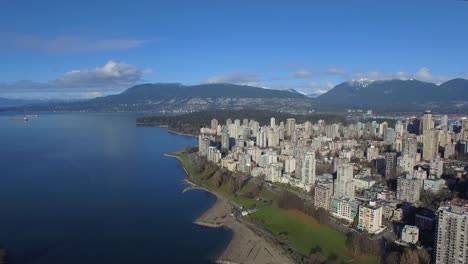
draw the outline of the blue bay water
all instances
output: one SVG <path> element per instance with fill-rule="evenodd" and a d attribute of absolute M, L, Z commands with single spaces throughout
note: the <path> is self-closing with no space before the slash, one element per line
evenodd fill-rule
<path fill-rule="evenodd" d="M 209 263 L 225 248 L 232 235 L 230 231 L 222 229 L 210 229 L 193 225 L 192 221 L 214 203 L 214 199 L 210 194 L 196 191 L 182 194 L 184 173 L 176 160 L 162 155 L 196 144 L 195 138 L 172 135 L 162 128 L 135 126 L 136 114 L 43 114 L 25 123 L 10 122 L 14 114 L 2 113 L 0 117 L 0 244 L 7 248 L 13 264 L 27 264 L 162 263 Z"/>

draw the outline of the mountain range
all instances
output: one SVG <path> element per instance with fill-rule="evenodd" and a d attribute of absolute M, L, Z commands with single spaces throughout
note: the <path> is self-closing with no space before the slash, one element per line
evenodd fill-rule
<path fill-rule="evenodd" d="M 41 101 L 39 100 L 28 100 L 14 99 L 0 98 L 0 107 L 12 107 L 24 105 L 31 104 L 39 103 Z"/>
<path fill-rule="evenodd" d="M 119 94 L 96 98 L 89 100 L 69 103 L 30 105 L 15 108 L 18 110 L 45 111 L 147 111 L 170 112 L 187 112 L 216 109 L 256 109 L 275 110 L 289 112 L 302 112 L 313 108 L 314 102 L 304 95 L 293 90 L 275 90 L 243 85 L 227 84 L 222 83 L 214 84 L 205 84 L 189 86 L 176 83 L 157 83 L 155 84 L 143 84 L 132 87 Z"/>
<path fill-rule="evenodd" d="M 244 85 L 226 84 L 222 83 L 194 85 L 190 86 L 174 83 L 141 84 L 130 88 L 119 94 L 72 102 L 32 104 L 18 107 L 6 108 L 9 110 L 54 111 L 147 111 L 170 112 L 188 112 L 204 110 L 221 109 L 235 110 L 240 109 L 255 109 L 272 110 L 288 112 L 308 112 L 312 110 L 339 111 L 351 108 L 372 109 L 382 111 L 422 111 L 426 109 L 448 112 L 468 111 L 468 80 L 462 79 L 454 79 L 439 85 L 432 83 L 415 80 L 401 80 L 395 79 L 379 81 L 360 80 L 341 83 L 325 93 L 314 98 L 302 94 L 293 89 L 285 90 L 268 89 Z"/>
<path fill-rule="evenodd" d="M 462 79 L 453 79 L 438 85 L 432 83 L 415 80 L 405 80 L 393 79 L 395 80 L 375 81 L 364 80 L 344 82 L 336 86 L 324 94 L 320 95 L 317 99 L 321 104 L 333 106 L 370 108 L 380 110 L 397 111 L 409 111 L 429 109 L 436 109 L 446 111 L 451 111 L 468 109 L 468 80 Z"/>

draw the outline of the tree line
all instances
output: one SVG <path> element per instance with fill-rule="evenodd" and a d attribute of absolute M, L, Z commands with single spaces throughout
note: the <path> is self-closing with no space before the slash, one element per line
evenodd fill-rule
<path fill-rule="evenodd" d="M 222 125 L 229 118 L 232 120 L 238 119 L 242 120 L 244 119 L 255 120 L 261 124 L 259 125 L 269 125 L 271 116 L 275 118 L 278 125 L 281 121 L 286 122 L 286 118 L 295 118 L 297 123 L 303 123 L 307 121 L 314 123 L 319 120 L 323 120 L 327 123 L 338 123 L 347 124 L 347 121 L 345 117 L 340 115 L 324 114 L 294 114 L 265 110 L 213 110 L 211 111 L 203 111 L 179 115 L 167 115 L 143 117 L 137 119 L 137 124 L 142 125 L 151 125 L 168 126 L 168 129 L 179 133 L 198 135 L 201 127 L 210 127 L 212 118 L 216 118 Z"/>

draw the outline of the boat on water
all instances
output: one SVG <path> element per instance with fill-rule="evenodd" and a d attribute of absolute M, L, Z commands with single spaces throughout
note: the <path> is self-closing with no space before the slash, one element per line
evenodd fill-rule
<path fill-rule="evenodd" d="M 11 118 L 10 121 L 15 122 L 27 122 L 29 121 L 28 117 L 24 116 L 23 118 Z"/>

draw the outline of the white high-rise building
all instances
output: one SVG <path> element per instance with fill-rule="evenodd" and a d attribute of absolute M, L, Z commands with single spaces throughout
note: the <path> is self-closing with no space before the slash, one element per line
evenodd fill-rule
<path fill-rule="evenodd" d="M 272 163 L 276 163 L 278 160 L 277 154 L 276 151 L 271 150 L 267 150 L 264 154 L 260 156 L 259 165 L 261 167 L 266 167 L 270 164 Z"/>
<path fill-rule="evenodd" d="M 252 156 L 251 157 L 254 162 L 258 163 L 260 159 L 262 152 L 261 154 L 261 149 L 257 147 L 250 147 L 248 148 L 247 149 L 247 153 Z"/>
<path fill-rule="evenodd" d="M 333 193 L 333 182 L 331 181 L 327 181 L 325 182 L 319 182 L 316 186 L 315 188 L 314 203 L 315 208 L 322 208 L 329 212 L 330 208 L 331 197 Z"/>
<path fill-rule="evenodd" d="M 375 159 L 379 156 L 379 149 L 373 145 L 371 145 L 371 146 L 367 148 L 367 161 L 371 161 Z"/>
<path fill-rule="evenodd" d="M 211 122 L 211 130 L 215 131 L 217 128 L 218 124 L 218 120 L 216 119 L 212 119 Z"/>
<path fill-rule="evenodd" d="M 436 131 L 432 129 L 428 130 L 425 130 L 423 136 L 423 159 L 428 161 L 432 160 L 436 158 L 438 154 L 438 145 L 439 145 L 437 141 L 438 137 L 438 135 L 437 131 Z"/>
<path fill-rule="evenodd" d="M 211 141 L 209 137 L 205 135 L 201 134 L 199 136 L 199 154 L 202 156 L 206 156 L 208 153 L 208 148 L 210 147 Z"/>
<path fill-rule="evenodd" d="M 414 154 L 412 155 L 404 155 L 397 158 L 397 174 L 400 174 L 406 172 L 406 173 L 410 173 L 413 171 L 416 164 L 416 158 Z"/>
<path fill-rule="evenodd" d="M 388 128 L 388 123 L 386 122 L 381 122 L 383 123 L 379 124 L 379 135 L 382 136 L 384 135 L 384 131 Z"/>
<path fill-rule="evenodd" d="M 236 139 L 239 137 L 239 126 L 235 123 L 228 125 L 229 133 L 230 137 Z M 240 120 L 239 121 L 240 123 Z"/>
<path fill-rule="evenodd" d="M 444 167 L 444 162 L 443 160 L 439 158 L 435 158 L 434 160 L 431 160 L 430 165 L 430 175 L 433 176 L 438 177 L 442 176 Z"/>
<path fill-rule="evenodd" d="M 335 181 L 334 192 L 334 196 L 339 197 L 345 196 L 351 199 L 354 199 L 354 192 L 355 190 L 353 180 L 353 165 L 351 164 L 342 164 L 338 166 L 337 171 L 337 177 Z"/>
<path fill-rule="evenodd" d="M 276 126 L 276 122 L 274 117 L 271 117 L 270 122 L 270 126 L 271 128 L 275 128 Z"/>
<path fill-rule="evenodd" d="M 440 207 L 437 213 L 438 217 L 435 242 L 435 256 L 434 263 L 439 264 L 453 263 L 455 264 L 468 263 L 468 213 L 464 206 L 451 205 Z"/>
<path fill-rule="evenodd" d="M 298 163 L 298 167 L 296 172 L 298 177 L 303 183 L 308 184 L 315 184 L 316 172 L 316 168 L 315 151 L 305 151 L 301 159 L 299 159 Z"/>
<path fill-rule="evenodd" d="M 229 143 L 230 139 L 229 134 L 228 132 L 222 132 L 221 139 L 221 148 L 224 149 L 229 150 Z"/>
<path fill-rule="evenodd" d="M 332 139 L 339 138 L 340 136 L 339 130 L 339 126 L 337 124 L 333 124 L 325 127 L 325 131 L 326 137 Z"/>
<path fill-rule="evenodd" d="M 289 118 L 285 121 L 287 122 L 286 125 L 286 136 L 291 137 L 293 134 L 294 129 L 295 131 L 295 126 L 296 120 L 293 118 Z"/>
<path fill-rule="evenodd" d="M 384 132 L 384 141 L 386 145 L 393 145 L 395 138 L 395 130 L 391 128 L 386 128 Z"/>
<path fill-rule="evenodd" d="M 249 125 L 251 129 L 252 133 L 252 135 L 256 135 L 256 134 L 259 130 L 260 126 L 259 122 L 253 120 L 249 121 L 251 122 Z"/>
<path fill-rule="evenodd" d="M 431 130 L 434 128 L 434 127 L 432 119 L 432 112 L 430 110 L 426 110 L 428 111 L 425 111 L 423 119 L 423 134 L 427 133 L 425 132 Z"/>
<path fill-rule="evenodd" d="M 448 117 L 447 115 L 443 115 L 441 118 L 441 121 L 440 126 L 443 127 L 448 128 Z"/>
<path fill-rule="evenodd" d="M 417 153 L 417 139 L 413 137 L 405 137 L 402 142 L 402 155 L 413 155 Z"/>
<path fill-rule="evenodd" d="M 397 135 L 398 136 L 402 136 L 404 134 L 405 128 L 402 122 L 400 120 L 398 121 L 397 122 L 395 126 L 395 132 Z"/>
<path fill-rule="evenodd" d="M 262 148 L 266 148 L 267 146 L 267 133 L 262 127 L 258 133 L 257 131 L 256 143 L 258 147 Z"/>
<path fill-rule="evenodd" d="M 400 177 L 397 180 L 397 199 L 408 202 L 413 203 L 417 202 L 420 198 L 420 194 L 422 186 L 422 180 L 413 176 L 408 174 L 408 175 Z"/>
<path fill-rule="evenodd" d="M 451 143 L 447 143 L 444 147 L 444 157 L 445 159 L 449 159 L 451 157 L 455 154 L 455 144 L 450 142 Z"/>
<path fill-rule="evenodd" d="M 442 147 L 443 147 L 448 143 L 452 142 L 452 132 L 446 131 L 439 131 L 438 134 L 438 138 L 439 146 Z"/>
<path fill-rule="evenodd" d="M 289 174 L 295 172 L 296 168 L 296 160 L 293 156 L 289 156 L 284 159 L 284 172 Z"/>
<path fill-rule="evenodd" d="M 277 130 L 269 129 L 267 132 L 268 143 L 268 147 L 278 147 L 280 142 L 279 139 L 279 134 Z"/>
<path fill-rule="evenodd" d="M 268 181 L 275 182 L 279 182 L 281 177 L 282 177 L 282 168 L 283 170 L 282 164 L 278 162 L 274 162 L 274 163 L 269 164 L 265 169 L 266 178 L 264 178 Z"/>
<path fill-rule="evenodd" d="M 209 146 L 211 147 L 208 147 L 207 156 L 207 160 L 211 162 L 218 163 L 220 162 L 222 155 L 220 151 L 213 146 Z"/>

